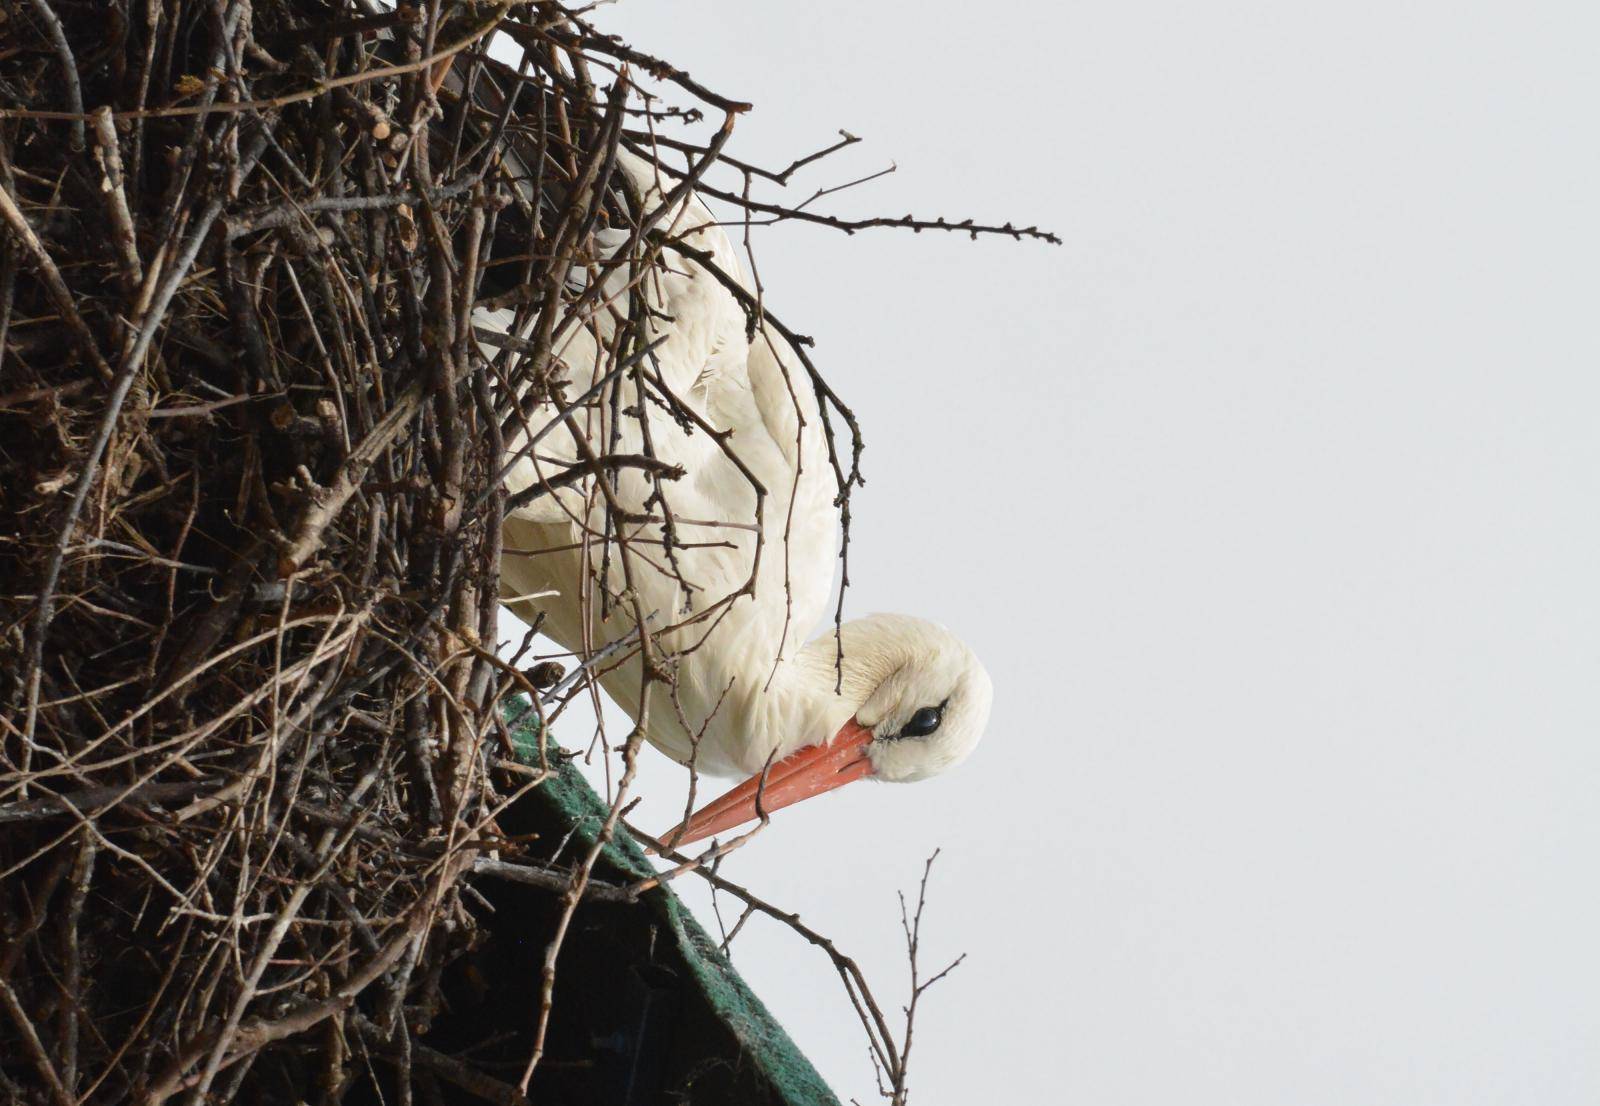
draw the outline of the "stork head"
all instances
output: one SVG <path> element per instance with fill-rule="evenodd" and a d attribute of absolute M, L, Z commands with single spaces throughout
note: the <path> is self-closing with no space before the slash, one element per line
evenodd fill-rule
<path fill-rule="evenodd" d="M 800 733 L 774 748 L 771 763 L 664 835 L 663 840 L 680 846 L 713 835 L 802 800 L 868 776 L 886 782 L 910 782 L 929 778 L 966 759 L 985 732 L 992 700 L 992 681 L 972 650 L 942 626 L 905 615 L 878 614 L 846 623 L 842 628 L 843 660 L 836 673 L 834 639 L 829 634 L 808 645 L 797 660 L 797 673 L 813 706 L 810 734 Z"/>
<path fill-rule="evenodd" d="M 850 720 L 834 739 L 847 739 L 847 730 L 867 731 L 855 737 L 872 767 L 871 776 L 887 782 L 911 782 L 931 777 L 964 760 L 982 737 L 991 710 L 992 682 L 973 651 L 951 632 L 932 622 L 904 615 L 877 614 L 847 623 L 842 632 L 844 650 L 841 692 L 848 700 L 854 690 L 857 703 Z M 831 634 L 821 639 L 831 667 L 834 651 Z"/>

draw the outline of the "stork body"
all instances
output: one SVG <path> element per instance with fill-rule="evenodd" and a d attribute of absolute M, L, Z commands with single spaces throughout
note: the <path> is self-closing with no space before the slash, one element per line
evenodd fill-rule
<path fill-rule="evenodd" d="M 749 339 L 744 310 L 711 272 L 690 257 L 669 253 L 669 271 L 643 287 L 645 341 L 660 340 L 648 369 L 710 428 L 731 432 L 725 448 L 701 427 L 680 425 L 622 375 L 620 403 L 585 407 L 573 416 L 589 440 L 612 443 L 612 453 L 643 453 L 645 432 L 636 417 L 611 421 L 610 411 L 644 407 L 655 457 L 683 467 L 685 477 L 660 485 L 675 522 L 671 552 L 650 474 L 623 468 L 614 482 L 614 506 L 650 521 L 623 524 L 634 551 L 628 577 L 601 539 L 608 501 L 570 488 L 543 496 L 506 519 L 501 594 L 525 620 L 544 613 L 544 631 L 569 650 L 596 649 L 634 631 L 635 600 L 654 630 L 669 626 L 663 644 L 680 651 L 672 693 L 653 692 L 644 730 L 649 741 L 675 759 L 710 774 L 755 776 L 766 770 L 764 810 L 865 775 L 894 780 L 922 779 L 963 758 L 981 734 L 990 707 L 990 680 L 969 649 L 942 627 L 903 615 L 876 615 L 844 624 L 840 667 L 833 633 L 807 640 L 824 617 L 833 583 L 840 527 L 836 488 L 815 398 L 798 359 L 782 337 L 765 328 Z M 631 306 L 628 291 L 607 289 L 614 308 L 589 327 L 573 327 L 554 344 L 569 400 L 594 385 L 608 370 L 604 351 Z M 660 215 L 661 227 L 735 278 L 742 270 L 731 242 L 699 200 L 691 196 Z M 513 468 L 506 483 L 514 492 L 581 460 L 572 432 L 559 427 Z M 638 656 L 600 676 L 607 693 L 637 721 L 641 715 Z M 755 814 L 752 794 L 735 803 L 732 794 L 686 835 L 703 836 Z M 645 163 L 625 155 L 623 167 L 652 210 L 662 195 Z M 509 312 L 481 316 L 480 324 L 504 330 L 512 323 Z M 753 590 L 729 601 L 753 575 Z M 757 482 L 766 492 L 757 515 Z M 757 556 L 757 519 L 765 539 Z"/>

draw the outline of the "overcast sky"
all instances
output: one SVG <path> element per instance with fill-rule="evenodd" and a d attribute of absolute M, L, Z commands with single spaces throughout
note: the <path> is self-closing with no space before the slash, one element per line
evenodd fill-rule
<path fill-rule="evenodd" d="M 868 140 L 792 187 L 800 194 L 896 161 L 898 173 L 836 200 L 833 210 L 989 217 L 1051 226 L 1064 247 L 884 232 L 775 229 L 757 242 L 768 304 L 817 342 L 818 363 L 865 423 L 869 485 L 859 494 L 848 611 L 901 610 L 941 620 L 976 646 L 997 686 L 991 731 L 970 762 L 945 777 L 911 786 L 859 785 L 784 812 L 726 871 L 839 941 L 895 1006 L 905 994 L 895 889 L 913 887 L 925 855 L 941 845 L 926 923 L 926 961 L 969 960 L 925 999 L 911 1066 L 916 1106 L 1028 1103 L 1224 1106 L 1592 1104 L 1600 1099 L 1600 178 L 1600 11 L 1591 4 L 671 3 L 632 0 L 596 13 L 603 25 L 757 110 L 741 120 L 730 151 L 777 166 L 848 129 Z M 843 1098 L 875 1099 L 862 1033 L 825 958 L 778 926 L 751 922 L 734 960 Z M 662 829 L 682 810 L 682 771 L 647 751 L 638 822 Z M 684 890 L 714 930 L 705 899 L 688 879 Z"/>

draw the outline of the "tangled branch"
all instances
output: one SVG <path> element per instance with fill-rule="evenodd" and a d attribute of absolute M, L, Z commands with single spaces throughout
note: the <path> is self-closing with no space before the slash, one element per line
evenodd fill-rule
<path fill-rule="evenodd" d="M 706 178 L 718 165 L 781 184 L 856 140 L 851 137 L 766 172 L 725 152 L 736 121 L 748 108 L 551 3 L 332 5 L 294 0 L 83 0 L 13 7 L 0 63 L 0 938 L 0 1093 L 26 1103 L 444 1100 L 443 1085 L 484 1100 L 521 1103 L 575 1071 L 548 1060 L 562 955 L 582 903 L 635 910 L 648 889 L 592 878 L 599 854 L 624 825 L 635 758 L 654 712 L 676 711 L 673 672 L 752 580 L 717 596 L 684 567 L 683 551 L 766 532 L 762 490 L 730 441 L 661 378 L 645 292 L 687 257 L 708 265 L 759 326 L 789 339 L 823 415 L 841 505 L 860 482 L 860 427 L 794 332 L 663 218 L 696 191 L 748 225 L 777 219 L 1050 238 L 1034 229 L 907 219 L 849 221 L 716 189 Z M 572 521 L 594 570 L 582 602 L 632 629 L 584 650 L 561 682 L 497 642 L 506 515 L 539 500 L 582 503 Z M 636 662 L 640 672 L 638 724 L 623 742 L 600 741 L 622 764 L 606 817 L 576 856 L 538 848 L 505 829 L 518 805 L 560 773 L 547 737 L 604 672 Z M 510 883 L 544 896 L 553 912 L 521 1008 L 494 1039 L 445 1048 L 434 1030 L 470 983 L 463 967 L 493 939 L 492 887 Z M 753 512 L 694 520 L 673 512 L 673 484 L 692 475 L 656 448 L 666 427 L 705 437 L 750 479 Z M 801 933 L 830 952 L 900 1102 L 911 1024 L 895 1043 L 858 967 L 818 934 Z M 693 612 L 643 610 L 634 580 L 666 572 L 696 597 Z M 538 719 L 539 749 L 516 748 L 505 715 L 512 695 L 527 696 Z M 691 109 L 663 110 L 633 82 L 643 72 L 690 98 Z M 618 167 L 630 151 L 654 168 L 661 186 L 643 194 Z M 705 115 L 719 122 L 703 140 L 659 129 Z M 624 479 L 649 487 L 643 513 L 616 493 Z M 567 365 L 578 334 L 590 336 L 594 364 Z M 744 892 L 750 910 L 786 916 Z"/>

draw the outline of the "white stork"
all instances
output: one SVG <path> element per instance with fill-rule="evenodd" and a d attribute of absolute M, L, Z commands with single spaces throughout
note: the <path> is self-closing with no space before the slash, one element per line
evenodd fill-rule
<path fill-rule="evenodd" d="M 646 340 L 661 340 L 649 365 L 662 384 L 715 429 L 732 432 L 726 443 L 767 491 L 755 590 L 696 622 L 691 620 L 748 580 L 756 547 L 754 488 L 710 434 L 681 426 L 623 376 L 621 403 L 589 404 L 574 415 L 588 439 L 622 453 L 644 452 L 638 417 L 611 413 L 643 405 L 656 458 L 683 466 L 685 478 L 661 485 L 676 523 L 675 571 L 664 547 L 661 510 L 648 474 L 627 468 L 617 475 L 615 496 L 624 512 L 654 520 L 623 525 L 634 552 L 630 601 L 613 601 L 603 622 L 599 589 L 605 499 L 572 487 L 542 496 L 506 519 L 501 596 L 525 620 L 544 613 L 543 630 L 567 650 L 594 650 L 634 632 L 633 596 L 669 649 L 681 650 L 671 694 L 653 693 L 643 736 L 668 755 L 705 773 L 749 777 L 663 838 L 683 845 L 758 817 L 766 813 L 863 777 L 896 782 L 926 779 L 966 758 L 984 732 L 991 705 L 991 680 L 971 650 L 945 628 L 919 618 L 881 613 L 844 623 L 839 671 L 833 632 L 806 640 L 826 615 L 838 549 L 840 517 L 816 400 L 793 349 L 767 327 L 748 340 L 745 311 L 704 265 L 668 250 L 669 271 L 646 281 Z M 661 229 L 711 257 L 722 273 L 744 280 L 733 244 L 696 196 L 665 209 L 655 168 L 624 152 L 621 164 Z M 616 275 L 610 310 L 589 327 L 574 326 L 555 343 L 569 403 L 608 372 L 603 348 L 630 307 L 623 274 Z M 578 459 L 571 429 L 560 427 L 547 434 L 507 475 L 512 493 L 560 473 Z M 641 710 L 638 655 L 599 676 L 607 693 L 637 721 Z M 510 311 L 481 312 L 478 325 L 504 333 L 513 323 Z M 614 547 L 606 583 L 614 593 L 624 588 Z M 536 429 L 554 413 L 547 404 L 528 421 Z M 520 433 L 507 444 L 514 452 L 528 440 Z"/>

